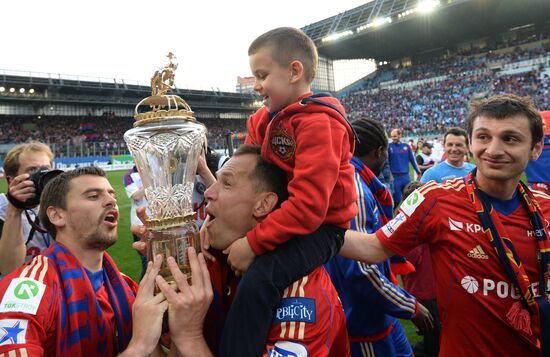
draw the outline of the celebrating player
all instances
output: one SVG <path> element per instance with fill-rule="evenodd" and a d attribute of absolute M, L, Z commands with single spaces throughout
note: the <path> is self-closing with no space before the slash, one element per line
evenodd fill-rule
<path fill-rule="evenodd" d="M 541 154 L 543 133 L 541 117 L 529 99 L 510 95 L 498 95 L 472 107 L 468 120 L 468 132 L 471 139 L 471 148 L 478 167 L 465 178 L 458 178 L 441 183 L 431 182 L 412 193 L 400 208 L 397 216 L 373 235 L 349 231 L 341 254 L 372 263 L 381 261 L 396 253 L 404 255 L 418 244 L 427 243 L 431 251 L 436 286 L 438 306 L 442 323 L 440 352 L 442 356 L 459 355 L 538 356 L 542 351 L 548 356 L 550 323 L 548 302 L 550 283 L 550 247 L 545 216 L 550 216 L 550 197 L 531 190 L 519 180 L 529 161 L 536 159 Z"/>
<path fill-rule="evenodd" d="M 157 345 L 161 332 L 162 316 L 168 305 L 162 294 L 154 295 L 154 282 L 162 260 L 157 258 L 154 266 L 149 267 L 136 296 L 137 284 L 119 272 L 115 264 L 105 250 L 116 242 L 119 213 L 114 191 L 100 168 L 86 167 L 60 174 L 46 186 L 41 199 L 40 218 L 55 240 L 46 251 L 4 278 L 0 283 L 0 354 L 12 356 L 115 356 L 122 352 L 121 356 L 149 356 L 152 352 L 161 353 Z"/>
<path fill-rule="evenodd" d="M 248 272 L 242 278 L 224 330 L 221 352 L 223 356 L 255 356 L 261 354 L 261 344 L 266 338 L 273 315 L 273 308 L 279 303 L 282 291 L 295 280 L 307 274 L 336 255 L 342 245 L 345 229 L 349 227 L 349 222 L 357 213 L 355 192 L 353 182 L 353 168 L 350 163 L 354 145 L 353 133 L 339 101 L 329 95 L 313 95 L 310 89 L 317 66 L 317 51 L 314 42 L 300 30 L 292 28 L 277 28 L 258 37 L 249 48 L 250 67 L 255 78 L 255 89 L 264 99 L 264 106 L 249 118 L 246 143 L 261 145 L 263 157 L 287 172 L 289 199 L 243 237 L 228 247 L 229 261 L 235 269 Z M 290 244 L 286 249 L 279 249 L 284 244 Z"/>

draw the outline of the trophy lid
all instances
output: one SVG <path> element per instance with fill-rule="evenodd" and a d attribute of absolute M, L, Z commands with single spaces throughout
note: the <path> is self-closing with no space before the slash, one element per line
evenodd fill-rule
<path fill-rule="evenodd" d="M 171 120 L 187 120 L 196 121 L 194 114 L 190 107 L 183 99 L 176 95 L 167 95 L 168 91 L 174 89 L 175 70 L 177 69 L 178 65 L 176 56 L 170 51 L 167 56 L 169 61 L 162 70 L 157 70 L 151 79 L 152 95 L 142 100 L 136 105 L 134 113 L 135 122 L 134 127 L 154 122 L 159 122 Z"/>

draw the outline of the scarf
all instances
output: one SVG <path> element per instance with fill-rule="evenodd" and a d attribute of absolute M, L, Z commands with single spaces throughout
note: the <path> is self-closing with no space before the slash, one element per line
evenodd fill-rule
<path fill-rule="evenodd" d="M 351 162 L 356 171 L 372 193 L 379 211 L 382 225 L 384 225 L 393 218 L 393 199 L 389 190 L 377 177 L 360 159 L 353 155 Z M 394 274 L 405 275 L 415 271 L 415 267 L 402 256 L 398 255 L 395 255 L 390 258 L 391 264 L 391 279 L 393 283 L 397 284 Z"/>
<path fill-rule="evenodd" d="M 127 284 L 110 256 L 105 251 L 103 259 L 103 281 L 112 307 L 114 312 L 117 337 L 105 334 L 106 325 L 103 318 L 103 314 L 88 276 L 84 268 L 72 253 L 60 243 L 54 242 L 44 253 L 57 272 L 61 286 L 57 296 L 59 298 L 60 312 L 57 337 L 57 356 L 83 357 L 88 356 L 114 356 L 126 348 L 131 338 L 132 332 L 132 306 L 135 299 L 135 295 Z"/>
<path fill-rule="evenodd" d="M 550 242 L 543 222 L 547 222 L 542 213 L 539 205 L 532 193 L 524 183 L 520 181 L 517 189 L 527 208 L 531 222 L 535 230 L 538 244 L 537 255 L 540 266 L 539 283 L 540 294 L 536 294 L 516 251 L 512 241 L 508 236 L 506 229 L 491 204 L 482 194 L 474 179 L 478 169 L 474 169 L 466 178 L 466 187 L 486 235 L 492 244 L 511 282 L 520 294 L 520 301 L 514 303 L 507 314 L 508 321 L 513 328 L 532 336 L 531 325 L 531 316 L 539 313 L 542 338 L 542 348 L 544 356 L 550 356 L 550 303 L 548 299 L 550 295 Z"/>

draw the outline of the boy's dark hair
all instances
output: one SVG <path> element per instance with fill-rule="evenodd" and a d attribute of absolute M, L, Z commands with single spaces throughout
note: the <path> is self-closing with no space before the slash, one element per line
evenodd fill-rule
<path fill-rule="evenodd" d="M 269 31 L 256 38 L 249 47 L 248 54 L 250 56 L 265 48 L 269 48 L 273 59 L 281 66 L 286 67 L 293 61 L 297 60 L 301 62 L 304 68 L 304 77 L 308 83 L 313 82 L 316 74 L 318 62 L 318 55 L 316 47 L 313 41 L 302 31 L 298 29 L 290 27 L 281 27 Z"/>
<path fill-rule="evenodd" d="M 288 179 L 286 173 L 279 167 L 270 163 L 261 157 L 261 147 L 259 146 L 246 144 L 241 146 L 234 152 L 233 156 L 240 156 L 248 154 L 256 155 L 258 159 L 254 170 L 252 171 L 251 178 L 256 183 L 256 192 L 273 192 L 277 194 L 278 198 L 277 207 L 288 198 L 288 193 L 287 189 Z"/>
<path fill-rule="evenodd" d="M 475 120 L 480 116 L 485 116 L 498 119 L 505 119 L 519 115 L 525 116 L 528 120 L 532 137 L 531 149 L 537 143 L 541 141 L 543 137 L 543 128 L 542 119 L 539 112 L 535 107 L 532 101 L 529 97 L 522 97 L 512 94 L 503 94 L 494 96 L 480 102 L 475 102 L 471 104 L 471 109 L 467 121 L 467 128 L 468 134 L 471 138 Z"/>
<path fill-rule="evenodd" d="M 352 126 L 356 133 L 356 142 L 354 154 L 356 156 L 363 156 L 381 147 L 385 149 L 388 147 L 388 138 L 382 124 L 376 120 L 366 118 L 362 118 L 353 122 Z"/>
<path fill-rule="evenodd" d="M 40 200 L 40 204 L 39 217 L 40 221 L 55 240 L 56 236 L 56 228 L 50 221 L 47 215 L 47 209 L 52 206 L 66 209 L 66 196 L 70 189 L 70 181 L 77 177 L 87 175 L 106 177 L 105 172 L 100 168 L 92 166 L 84 167 L 62 173 L 47 183 L 42 193 Z"/>
<path fill-rule="evenodd" d="M 451 127 L 445 132 L 443 140 L 443 143 L 445 143 L 448 135 L 460 136 L 464 136 L 465 138 L 466 145 L 468 145 L 469 144 L 468 133 L 463 129 L 459 127 Z"/>

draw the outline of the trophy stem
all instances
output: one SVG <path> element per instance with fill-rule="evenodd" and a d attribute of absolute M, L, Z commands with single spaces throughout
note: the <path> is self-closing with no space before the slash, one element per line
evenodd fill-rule
<path fill-rule="evenodd" d="M 199 238 L 199 230 L 195 223 L 189 223 L 183 226 L 174 227 L 157 230 L 151 230 L 148 239 L 148 260 L 152 261 L 153 257 L 159 254 L 164 258 L 159 273 L 168 283 L 174 283 L 174 279 L 167 265 L 167 257 L 173 256 L 181 271 L 186 274 L 189 279 L 191 271 L 187 254 L 187 247 L 194 247 L 197 251 L 200 249 Z"/>

